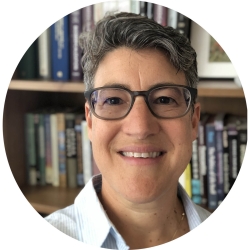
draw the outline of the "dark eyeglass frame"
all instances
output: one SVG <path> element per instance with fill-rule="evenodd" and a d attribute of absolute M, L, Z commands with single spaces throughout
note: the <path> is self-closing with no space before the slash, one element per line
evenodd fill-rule
<path fill-rule="evenodd" d="M 88 102 L 89 103 L 91 112 L 98 118 L 104 120 L 118 120 L 122 119 L 128 115 L 134 105 L 135 99 L 138 96 L 143 96 L 148 108 L 149 108 L 150 112 L 156 117 L 160 119 L 172 119 L 179 118 L 186 115 L 189 111 L 192 105 L 196 102 L 197 94 L 197 89 L 185 85 L 169 84 L 164 84 L 159 86 L 155 86 L 146 91 L 132 91 L 129 89 L 122 86 L 116 86 L 118 85 L 111 86 L 107 86 L 96 88 L 94 88 L 84 92 L 84 95 Z M 164 88 L 167 87 L 180 87 L 186 89 L 190 92 L 191 96 L 191 100 L 189 106 L 184 114 L 174 117 L 162 117 L 156 114 L 151 108 L 149 103 L 148 98 L 151 92 L 158 89 Z M 131 98 L 131 103 L 130 107 L 126 113 L 126 114 L 121 117 L 117 118 L 103 118 L 96 114 L 93 106 L 91 102 L 91 96 L 93 92 L 102 89 L 110 89 L 120 89 L 126 91 L 130 94 Z"/>

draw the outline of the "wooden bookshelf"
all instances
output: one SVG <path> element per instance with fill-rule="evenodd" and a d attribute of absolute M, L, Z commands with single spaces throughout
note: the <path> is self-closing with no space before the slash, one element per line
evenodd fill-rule
<path fill-rule="evenodd" d="M 80 83 L 74 82 L 60 82 L 48 81 L 26 80 L 28 81 L 22 80 L 12 80 L 9 86 L 9 90 L 37 91 L 56 92 L 62 92 L 83 93 L 85 88 L 83 83 L 79 82 Z M 198 85 L 198 93 L 200 97 L 221 97 L 244 98 L 244 93 L 242 88 L 237 85 L 232 81 L 215 81 L 209 80 L 211 81 L 201 81 Z"/>
<path fill-rule="evenodd" d="M 50 105 L 83 106 L 85 102 L 83 94 L 85 88 L 83 83 L 79 82 L 61 82 L 33 80 L 11 80 L 5 102 L 3 122 L 4 142 L 6 152 L 10 167 L 17 183 L 27 199 L 38 212 L 44 214 L 49 214 L 57 210 L 67 206 L 73 204 L 75 198 L 81 189 L 57 188 L 49 186 L 41 187 L 33 187 L 27 186 L 26 180 L 25 157 L 25 150 L 23 145 L 25 145 L 24 128 L 24 114 L 29 111 L 41 108 Z M 201 104 L 201 108 L 203 112 L 217 113 L 218 112 L 225 112 L 234 114 L 247 115 L 246 103 L 243 89 L 235 84 L 233 81 L 216 81 L 210 80 L 208 81 L 201 81 L 198 85 L 198 100 Z"/>
<path fill-rule="evenodd" d="M 64 188 L 48 186 L 26 186 L 21 188 L 21 190 L 26 198 L 36 211 L 43 214 L 49 214 L 57 210 L 68 206 L 74 203 L 74 200 L 81 190 L 81 188 Z"/>

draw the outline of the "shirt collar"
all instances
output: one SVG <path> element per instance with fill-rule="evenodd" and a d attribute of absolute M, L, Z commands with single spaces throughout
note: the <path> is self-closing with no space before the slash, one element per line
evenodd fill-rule
<path fill-rule="evenodd" d="M 88 244 L 100 247 L 102 245 L 110 231 L 111 227 L 110 221 L 106 214 L 102 205 L 99 200 L 97 195 L 97 191 L 101 188 L 102 181 L 101 178 L 101 174 L 92 178 L 85 186 L 76 198 L 74 203 L 75 205 L 75 211 L 77 218 L 78 223 L 77 224 L 79 235 L 79 239 L 85 243 Z"/>
<path fill-rule="evenodd" d="M 102 182 L 102 178 L 100 174 L 93 177 L 85 186 L 76 198 L 74 203 L 75 211 L 77 218 L 78 223 L 77 224 L 79 235 L 79 239 L 85 243 L 88 244 L 99 247 L 101 247 L 104 242 L 109 234 L 110 233 L 114 233 L 119 234 L 110 220 L 107 215 L 97 195 L 97 194 L 101 189 Z M 178 183 L 178 196 L 181 198 L 185 211 L 187 217 L 190 230 L 192 230 L 196 227 L 201 223 L 201 219 L 197 211 L 193 202 L 188 195 L 182 186 Z"/>

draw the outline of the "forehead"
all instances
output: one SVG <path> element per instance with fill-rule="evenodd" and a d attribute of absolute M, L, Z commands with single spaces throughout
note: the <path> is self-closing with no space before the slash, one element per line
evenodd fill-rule
<path fill-rule="evenodd" d="M 125 86 L 133 90 L 146 90 L 155 85 L 162 83 L 168 83 L 175 84 L 186 85 L 185 76 L 183 72 L 177 70 L 170 62 L 166 55 L 161 51 L 157 49 L 148 49 L 134 50 L 126 47 L 122 47 L 107 53 L 100 63 L 96 72 L 94 80 L 94 87 L 100 87 L 115 84 L 120 84 Z"/>

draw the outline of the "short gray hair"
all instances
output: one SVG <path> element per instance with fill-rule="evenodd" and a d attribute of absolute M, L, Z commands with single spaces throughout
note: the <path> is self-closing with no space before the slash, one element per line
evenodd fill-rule
<path fill-rule="evenodd" d="M 176 68 L 177 72 L 180 71 L 184 72 L 188 86 L 195 88 L 197 88 L 198 79 L 197 68 L 196 53 L 187 38 L 171 27 L 164 27 L 153 20 L 141 15 L 130 13 L 121 12 L 116 14 L 108 14 L 96 24 L 96 27 L 91 32 L 83 32 L 80 37 L 80 45 L 83 51 L 83 56 L 81 62 L 84 76 L 85 90 L 88 90 L 94 87 L 94 80 L 95 74 L 100 62 L 107 53 L 120 47 L 127 47 L 136 50 L 147 48 L 155 48 L 161 50 L 169 59 L 172 65 Z"/>

